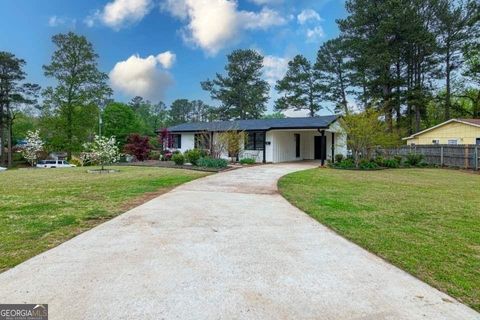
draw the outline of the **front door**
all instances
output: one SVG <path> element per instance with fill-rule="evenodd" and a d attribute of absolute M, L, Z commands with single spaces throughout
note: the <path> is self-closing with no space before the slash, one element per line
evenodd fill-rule
<path fill-rule="evenodd" d="M 314 139 L 314 158 L 318 160 L 322 160 L 322 164 L 326 159 L 326 136 L 315 136 Z"/>
<path fill-rule="evenodd" d="M 296 158 L 300 158 L 300 134 L 295 134 L 295 152 Z"/>

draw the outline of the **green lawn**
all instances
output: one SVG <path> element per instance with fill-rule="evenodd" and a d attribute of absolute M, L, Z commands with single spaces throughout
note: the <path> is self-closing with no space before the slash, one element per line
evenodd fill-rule
<path fill-rule="evenodd" d="M 480 175 L 451 170 L 437 169 L 406 169 L 371 171 L 354 171 L 327 169 L 314 169 L 287 175 L 280 180 L 279 187 L 283 195 L 291 202 L 325 225 L 361 246 L 476 309 L 480 311 Z"/>
<path fill-rule="evenodd" d="M 88 174 L 85 168 L 61 169 L 33 169 L 13 170 L 0 173 L 0 272 L 5 270 L 76 235 L 145 201 L 178 185 L 206 175 L 204 172 L 182 170 L 178 169 L 133 167 L 116 167 L 121 171 L 111 174 Z"/>

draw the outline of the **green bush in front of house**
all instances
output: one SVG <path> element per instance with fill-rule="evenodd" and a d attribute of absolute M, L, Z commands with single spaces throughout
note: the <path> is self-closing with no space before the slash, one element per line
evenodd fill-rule
<path fill-rule="evenodd" d="M 171 158 L 173 162 L 177 165 L 183 165 L 185 162 L 185 156 L 180 153 L 174 153 Z"/>
<path fill-rule="evenodd" d="M 213 168 L 226 168 L 228 165 L 228 161 L 224 159 L 207 157 L 202 157 L 197 161 L 197 165 L 200 167 Z"/>
<path fill-rule="evenodd" d="M 199 159 L 206 156 L 206 152 L 199 149 L 193 149 L 185 151 L 184 155 L 185 157 L 185 161 L 192 164 L 192 165 L 197 166 L 198 164 Z"/>
<path fill-rule="evenodd" d="M 256 160 L 253 158 L 244 158 L 239 161 L 239 162 L 244 165 L 251 165 L 256 163 Z"/>

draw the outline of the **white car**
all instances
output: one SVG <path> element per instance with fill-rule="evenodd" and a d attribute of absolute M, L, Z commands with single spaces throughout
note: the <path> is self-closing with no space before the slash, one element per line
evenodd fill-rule
<path fill-rule="evenodd" d="M 0 167 L 0 172 L 7 170 L 8 169 L 4 167 Z"/>
<path fill-rule="evenodd" d="M 41 160 L 40 162 L 39 160 L 36 166 L 38 168 L 65 168 L 76 167 L 76 165 L 70 164 L 65 160 Z"/>

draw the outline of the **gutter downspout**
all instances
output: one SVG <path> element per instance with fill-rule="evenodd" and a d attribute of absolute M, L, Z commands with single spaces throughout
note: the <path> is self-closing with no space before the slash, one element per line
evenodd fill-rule
<path fill-rule="evenodd" d="M 267 131 L 265 129 L 264 133 L 263 146 L 263 161 L 262 161 L 265 165 L 266 161 L 266 135 Z"/>

